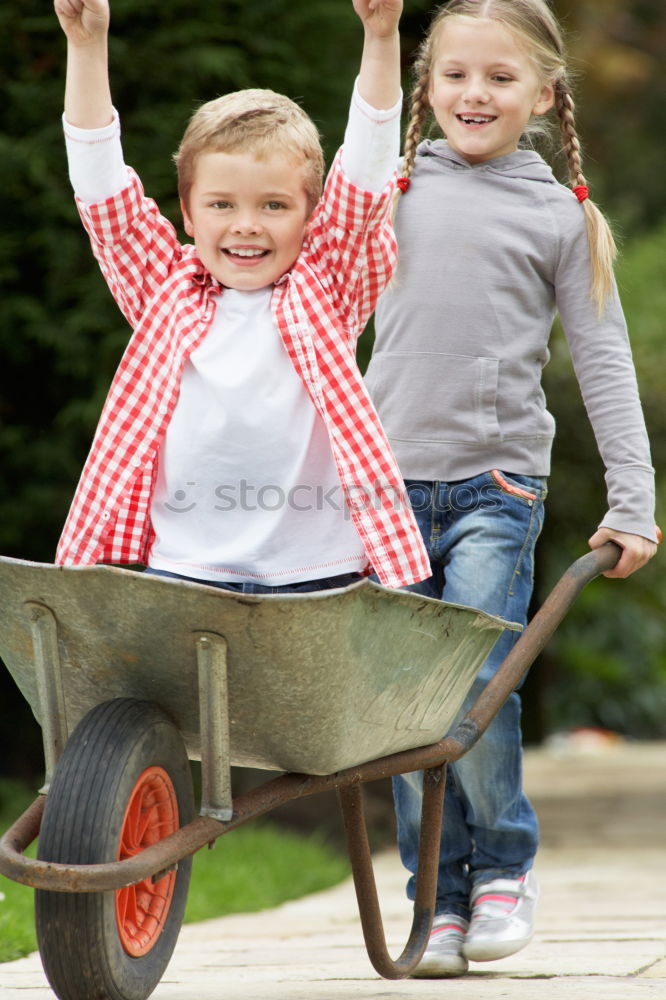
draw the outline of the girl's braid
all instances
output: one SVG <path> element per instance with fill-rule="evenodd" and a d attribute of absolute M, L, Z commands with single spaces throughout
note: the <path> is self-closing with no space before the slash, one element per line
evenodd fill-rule
<path fill-rule="evenodd" d="M 575 125 L 574 108 L 575 108 L 573 98 L 567 82 L 563 77 L 555 81 L 555 106 L 559 121 L 563 142 L 564 151 L 567 159 L 568 171 L 572 186 L 586 187 L 586 181 L 582 169 L 582 152 Z"/>
<path fill-rule="evenodd" d="M 410 107 L 411 113 L 405 136 L 403 163 L 396 196 L 395 208 L 401 193 L 405 192 L 409 186 L 409 179 L 413 171 L 417 147 L 420 141 L 424 121 L 430 109 L 428 97 L 434 31 L 431 31 L 420 47 L 414 66 L 414 75 L 415 83 L 412 91 Z"/>
<path fill-rule="evenodd" d="M 574 112 L 575 106 L 568 82 L 562 75 L 554 81 L 555 107 L 559 122 L 571 185 L 574 192 L 583 206 L 590 250 L 591 280 L 591 295 L 597 306 L 598 314 L 602 314 L 609 297 L 613 292 L 613 266 L 617 250 L 608 221 L 595 204 L 589 199 L 587 184 L 582 167 L 582 152 L 576 128 Z"/>
<path fill-rule="evenodd" d="M 416 149 L 420 141 L 423 123 L 429 109 L 429 103 L 427 93 L 429 74 L 425 73 L 420 76 L 413 90 L 411 104 L 411 114 L 405 135 L 403 167 L 401 173 L 404 178 L 409 178 L 414 168 Z"/>

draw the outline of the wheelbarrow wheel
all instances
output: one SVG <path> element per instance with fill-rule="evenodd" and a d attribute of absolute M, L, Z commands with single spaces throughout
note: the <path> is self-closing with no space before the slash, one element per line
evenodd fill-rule
<path fill-rule="evenodd" d="M 179 732 L 167 716 L 152 703 L 129 699 L 117 699 L 98 705 L 82 719 L 69 740 L 55 770 L 46 803 L 39 840 L 38 857 L 43 860 L 74 864 L 92 864 L 125 859 L 168 835 L 192 819 L 194 809 L 191 777 L 187 755 Z M 37 939 L 44 970 L 53 989 L 61 1000 L 89 1000 L 100 996 L 112 1000 L 145 1000 L 159 982 L 173 952 L 184 914 L 192 862 L 188 856 L 155 883 L 151 877 L 135 886 L 110 892 L 62 892 L 36 890 L 35 901 Z"/>

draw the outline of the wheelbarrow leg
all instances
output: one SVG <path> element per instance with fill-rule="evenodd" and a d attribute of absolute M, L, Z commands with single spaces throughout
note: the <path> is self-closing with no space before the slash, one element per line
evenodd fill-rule
<path fill-rule="evenodd" d="M 384 978 L 397 980 L 408 977 L 418 965 L 426 948 L 434 917 L 446 775 L 446 763 L 424 770 L 424 789 L 413 923 L 407 943 L 398 959 L 393 960 L 388 953 L 378 899 L 364 815 L 362 785 L 358 783 L 339 789 L 339 793 L 364 939 L 370 961 L 377 972 Z"/>
<path fill-rule="evenodd" d="M 196 641 L 198 670 L 201 747 L 202 800 L 200 814 L 221 821 L 232 819 L 233 811 L 230 762 L 231 758 L 230 743 L 227 667 L 227 643 L 223 637 L 215 634 L 201 632 Z"/>
<path fill-rule="evenodd" d="M 46 606 L 30 600 L 25 606 L 30 618 L 30 625 L 34 649 L 35 665 L 35 672 L 41 721 L 45 766 L 45 780 L 39 794 L 47 794 L 55 768 L 68 738 L 65 704 L 62 682 L 56 619 L 52 611 Z"/>

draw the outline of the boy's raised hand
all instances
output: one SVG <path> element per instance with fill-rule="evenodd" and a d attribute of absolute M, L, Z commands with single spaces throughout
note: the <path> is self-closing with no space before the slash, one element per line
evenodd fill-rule
<path fill-rule="evenodd" d="M 400 46 L 398 26 L 403 7 L 403 0 L 353 0 L 353 6 L 364 27 L 364 45 L 358 79 L 358 86 L 361 97 L 374 108 L 387 110 L 393 107 L 400 97 Z"/>
<path fill-rule="evenodd" d="M 113 120 L 113 109 L 108 74 L 107 39 L 110 19 L 109 0 L 54 0 L 54 9 L 67 40 L 67 69 L 65 93 L 65 119 L 71 125 L 86 129 L 96 129 L 110 124 Z"/>
<path fill-rule="evenodd" d="M 376 37 L 384 37 L 392 35 L 396 30 L 402 13 L 403 5 L 402 0 L 353 0 L 354 9 L 361 20 L 365 29 Z"/>
<path fill-rule="evenodd" d="M 78 46 L 85 46 L 105 39 L 108 32 L 110 13 L 108 0 L 54 0 L 54 9 L 63 30 L 70 44 Z"/>

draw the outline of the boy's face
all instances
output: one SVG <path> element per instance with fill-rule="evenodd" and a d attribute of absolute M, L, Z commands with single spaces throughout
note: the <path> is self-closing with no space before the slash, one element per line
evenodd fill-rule
<path fill-rule="evenodd" d="M 186 233 L 194 239 L 199 257 L 209 272 L 223 285 L 233 289 L 250 291 L 269 286 L 291 268 L 300 252 L 310 213 L 304 183 L 304 168 L 282 153 L 277 151 L 259 160 L 252 152 L 207 152 L 200 153 L 196 161 L 194 179 L 187 205 L 181 202 Z"/>

